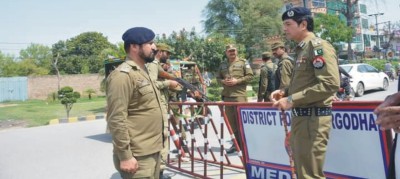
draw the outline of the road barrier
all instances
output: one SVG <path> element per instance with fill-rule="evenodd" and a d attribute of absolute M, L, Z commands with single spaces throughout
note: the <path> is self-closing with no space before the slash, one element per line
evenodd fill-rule
<path fill-rule="evenodd" d="M 168 167 L 195 177 L 206 178 L 215 178 L 215 167 L 219 169 L 219 178 L 223 178 L 228 169 L 236 169 L 245 173 L 247 178 L 291 178 L 291 169 L 285 147 L 285 141 L 284 122 L 290 127 L 291 123 L 290 111 L 285 111 L 287 121 L 281 120 L 282 112 L 272 107 L 272 103 L 259 103 L 253 102 L 245 103 L 223 102 L 207 102 L 203 103 L 195 102 L 171 102 L 170 105 L 178 105 L 183 112 L 182 106 L 189 106 L 190 115 L 185 115 L 181 113 L 170 115 L 170 126 L 174 147 L 180 150 L 175 161 L 171 154 L 168 160 Z M 359 102 L 335 102 L 332 107 L 333 113 L 332 127 L 325 165 L 325 175 L 329 178 L 385 178 L 389 160 L 389 152 L 392 142 L 392 135 L 390 131 L 380 131 L 379 126 L 375 125 L 376 115 L 372 112 L 381 101 Z M 236 106 L 238 112 L 242 145 L 242 152 L 239 146 L 238 141 L 234 136 L 224 110 L 224 106 Z M 225 144 L 231 139 L 238 150 L 235 156 L 227 155 Z M 183 166 L 184 158 L 190 158 L 190 168 L 186 161 Z M 179 139 L 174 138 L 173 132 L 179 135 Z M 187 134 L 188 138 L 183 137 L 183 133 Z M 183 131 L 185 127 L 187 132 Z"/>

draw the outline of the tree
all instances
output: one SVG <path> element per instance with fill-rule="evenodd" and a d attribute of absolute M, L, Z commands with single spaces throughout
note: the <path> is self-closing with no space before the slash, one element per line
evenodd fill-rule
<path fill-rule="evenodd" d="M 17 62 L 17 72 L 18 76 L 22 76 L 39 75 L 45 75 L 49 74 L 49 69 L 47 68 L 40 67 L 35 64 L 35 60 L 33 59 L 28 58 L 21 61 Z"/>
<path fill-rule="evenodd" d="M 0 50 L 0 77 L 8 77 L 17 76 L 18 68 L 18 67 L 17 63 L 13 60 L 15 58 L 12 56 L 3 54 Z"/>
<path fill-rule="evenodd" d="M 49 71 L 51 70 L 51 63 L 52 53 L 51 48 L 40 44 L 30 44 L 27 48 L 20 51 L 20 59 L 24 60 L 31 59 L 34 64 L 38 67 L 46 69 Z"/>
<path fill-rule="evenodd" d="M 326 39 L 327 40 L 332 44 L 336 44 L 342 41 L 347 41 L 351 39 L 353 31 L 342 21 L 336 16 L 335 15 L 323 14 L 317 14 L 315 17 L 315 30 L 316 34 L 319 34 L 322 39 Z M 335 47 L 337 51 L 337 46 L 335 46 Z"/>
<path fill-rule="evenodd" d="M 85 91 L 86 94 L 87 92 L 89 100 L 91 100 L 92 96 L 92 94 L 96 94 L 96 90 L 95 90 L 91 88 L 86 90 Z"/>
<path fill-rule="evenodd" d="M 56 71 L 57 79 L 57 86 L 58 88 L 56 89 L 60 90 L 60 79 L 61 81 L 60 73 L 58 67 L 58 60 L 60 56 L 59 52 L 56 57 L 52 60 L 52 65 L 55 71 Z"/>
<path fill-rule="evenodd" d="M 215 72 L 224 58 L 225 44 L 234 42 L 234 39 L 224 37 L 224 35 L 215 33 L 207 37 L 202 37 L 196 33 L 194 29 L 189 32 L 183 29 L 179 32 L 173 32 L 170 36 L 162 35 L 162 37 L 157 37 L 155 42 L 162 42 L 168 44 L 173 47 L 175 52 L 170 59 L 182 59 L 190 57 L 189 61 L 190 60 L 196 62 L 200 69 L 208 69 L 208 71 Z M 243 52 L 244 47 L 241 51 Z"/>
<path fill-rule="evenodd" d="M 354 18 L 359 16 L 359 15 L 357 12 L 356 14 L 359 0 L 327 0 L 327 3 L 335 3 L 337 7 L 328 9 L 329 10 L 342 14 L 345 18 L 347 26 L 348 27 L 351 29 L 354 29 L 354 25 L 353 24 Z M 353 51 L 351 45 L 353 39 L 351 38 L 347 40 L 348 47 L 347 52 L 348 60 L 353 60 L 353 56 L 352 53 Z M 356 31 L 353 30 L 352 37 L 354 37 Z M 376 4 L 378 2 L 375 0 L 374 0 Z"/>
<path fill-rule="evenodd" d="M 97 32 L 86 32 L 80 34 L 77 36 L 72 38 L 65 41 L 60 41 L 53 45 L 53 54 L 60 54 L 60 57 L 58 63 L 59 70 L 63 73 L 70 74 L 95 73 L 98 73 L 99 70 L 103 68 L 103 61 L 105 60 L 98 57 L 104 49 L 111 48 L 116 50 L 116 46 L 108 42 L 107 38 L 102 35 L 104 34 Z"/>
<path fill-rule="evenodd" d="M 69 113 L 72 108 L 74 103 L 76 103 L 78 98 L 80 98 L 80 94 L 78 92 L 74 92 L 72 87 L 66 86 L 62 88 L 58 91 L 58 99 L 60 100 L 61 104 L 63 104 L 67 113 L 67 120 L 69 117 Z"/>
<path fill-rule="evenodd" d="M 204 13 L 206 16 L 206 20 L 202 23 L 204 23 L 206 33 L 212 34 L 216 33 L 226 35 L 224 36 L 234 38 L 237 43 L 241 43 L 245 46 L 246 58 L 251 58 L 255 55 L 260 55 L 263 50 L 265 50 L 267 45 L 265 39 L 265 37 L 279 35 L 281 32 L 281 10 L 283 3 L 279 0 L 271 0 L 267 1 L 263 0 L 227 0 L 223 1 L 219 0 L 211 0 L 207 5 Z"/>
<path fill-rule="evenodd" d="M 392 44 L 391 46 L 391 42 L 395 39 L 395 32 L 400 30 L 400 21 L 394 22 L 393 24 L 390 20 L 387 24 L 386 22 L 385 25 L 383 29 L 384 35 L 387 36 L 387 41 L 381 43 L 382 48 L 384 49 L 386 53 L 384 54 L 386 61 L 388 57 L 387 56 L 388 53 L 391 52 L 393 53 L 394 50 Z"/>

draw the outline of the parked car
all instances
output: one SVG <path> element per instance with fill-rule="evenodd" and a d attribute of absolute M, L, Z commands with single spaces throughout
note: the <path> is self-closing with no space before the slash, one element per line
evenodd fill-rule
<path fill-rule="evenodd" d="M 376 89 L 387 90 L 389 85 L 389 77 L 383 72 L 381 72 L 374 67 L 368 64 L 360 63 L 358 64 L 347 64 L 339 65 L 347 72 L 352 76 L 350 83 L 354 91 L 356 96 L 361 96 L 363 95 L 365 91 L 370 90 Z"/>

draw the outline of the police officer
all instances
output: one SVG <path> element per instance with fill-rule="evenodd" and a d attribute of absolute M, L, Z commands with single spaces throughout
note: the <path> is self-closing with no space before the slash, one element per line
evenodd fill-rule
<path fill-rule="evenodd" d="M 259 84 L 258 97 L 257 102 L 268 102 L 270 101 L 269 97 L 270 93 L 274 91 L 275 89 L 275 79 L 271 79 L 276 75 L 271 74 L 276 72 L 277 66 L 276 64 L 272 62 L 271 57 L 271 53 L 269 52 L 263 52 L 262 57 L 263 63 L 260 69 L 260 77 Z"/>
<path fill-rule="evenodd" d="M 277 101 L 272 105 L 284 110 L 292 109 L 291 134 L 290 144 L 293 152 L 296 172 L 298 178 L 325 178 L 323 169 L 331 125 L 332 119 L 332 114 L 331 110 L 333 97 L 339 88 L 340 81 L 339 77 L 338 62 L 335 51 L 331 44 L 324 40 L 315 36 L 313 32 L 313 19 L 309 9 L 302 7 L 295 7 L 284 12 L 282 16 L 284 33 L 288 39 L 293 40 L 298 43 L 295 49 L 296 53 L 294 71 L 293 77 L 288 88 L 284 90 L 277 90 L 271 94 L 271 98 Z M 279 99 L 280 95 L 288 96 Z"/>
<path fill-rule="evenodd" d="M 293 65 L 294 63 L 292 59 L 286 52 L 285 46 L 283 42 L 279 41 L 272 44 L 271 47 L 273 54 L 279 61 L 278 62 L 278 68 L 276 71 L 276 76 L 275 85 L 277 89 L 283 89 L 288 87 L 291 79 L 293 69 Z"/>
<path fill-rule="evenodd" d="M 238 56 L 238 52 L 236 47 L 234 44 L 226 45 L 226 51 L 225 51 L 228 61 L 222 62 L 219 68 L 219 72 L 217 76 L 218 82 L 222 83 L 223 89 L 222 93 L 222 97 L 224 102 L 247 102 L 247 97 L 246 88 L 247 84 L 251 81 L 253 77 L 253 73 L 248 62 L 244 59 L 240 59 Z M 241 146 L 239 134 L 236 106 L 225 106 L 225 112 L 227 116 L 235 137 Z M 227 153 L 232 153 L 236 151 L 235 144 L 227 150 Z"/>
<path fill-rule="evenodd" d="M 169 94 L 169 89 L 177 88 L 178 84 L 175 80 L 168 80 L 159 76 L 159 72 L 164 72 L 164 70 L 161 63 L 166 63 L 170 56 L 172 52 L 171 47 L 164 43 L 157 43 L 156 48 L 157 46 L 157 52 L 155 56 L 155 61 L 146 64 L 151 79 L 156 82 L 156 86 L 160 91 L 162 110 L 164 116 L 163 127 L 164 125 L 163 133 L 163 137 L 164 145 L 162 150 L 160 154 L 161 156 L 160 174 L 160 178 L 170 178 L 166 176 L 163 176 L 163 172 L 166 166 L 166 163 L 169 151 L 168 128 L 169 124 L 168 122 L 169 114 L 168 110 Z"/>
<path fill-rule="evenodd" d="M 162 135 L 163 119 L 160 95 L 160 91 L 157 88 L 154 80 L 150 78 L 145 63 L 153 62 L 156 49 L 156 47 L 153 41 L 155 35 L 153 31 L 144 27 L 134 27 L 126 31 L 123 35 L 124 47 L 127 55 L 125 61 L 114 70 L 107 78 L 107 103 L 108 107 L 107 116 L 107 122 L 112 136 L 115 168 L 118 170 L 123 179 L 138 178 L 159 178 L 160 172 L 160 152 L 163 147 Z"/>

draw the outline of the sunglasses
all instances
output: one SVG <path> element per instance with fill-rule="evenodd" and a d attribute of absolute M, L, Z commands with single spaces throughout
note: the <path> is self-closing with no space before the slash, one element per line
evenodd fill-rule
<path fill-rule="evenodd" d="M 231 50 L 228 50 L 228 52 L 235 52 L 237 50 L 233 49 L 229 49 Z"/>

